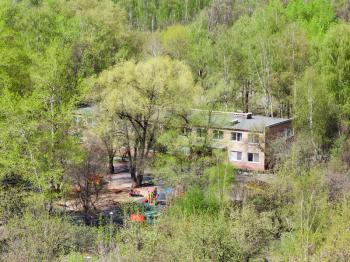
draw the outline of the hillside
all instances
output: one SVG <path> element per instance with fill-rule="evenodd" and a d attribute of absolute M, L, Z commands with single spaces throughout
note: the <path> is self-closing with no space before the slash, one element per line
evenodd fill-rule
<path fill-rule="evenodd" d="M 2 0 L 0 7 L 0 261 L 350 261 L 349 207 L 350 165 L 350 2 L 343 0 L 263 0 Z M 239 197 L 234 196 L 239 188 Z"/>

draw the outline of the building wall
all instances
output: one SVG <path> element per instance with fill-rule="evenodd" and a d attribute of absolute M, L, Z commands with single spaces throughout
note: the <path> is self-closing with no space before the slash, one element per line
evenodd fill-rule
<path fill-rule="evenodd" d="M 220 130 L 224 132 L 223 139 L 212 139 L 212 146 L 215 148 L 226 148 L 229 161 L 237 168 L 250 170 L 263 171 L 269 168 L 269 158 L 271 157 L 269 154 L 269 142 L 283 135 L 286 129 L 292 128 L 292 123 L 290 120 L 289 122 L 274 126 L 266 129 L 264 133 L 251 132 L 234 130 L 212 129 L 209 130 L 209 135 L 212 136 L 214 130 Z M 230 153 L 234 151 L 242 152 L 242 160 L 230 160 Z M 250 144 L 248 136 L 250 134 L 257 134 L 259 137 L 259 144 Z M 255 153 L 259 154 L 259 162 L 248 162 L 248 153 Z M 235 141 L 231 140 L 231 132 L 237 132 L 242 133 L 242 141 Z M 196 129 L 193 130 L 196 132 Z"/>
<path fill-rule="evenodd" d="M 285 130 L 290 129 L 294 130 L 293 129 L 292 125 L 292 121 L 290 121 L 285 123 L 267 128 L 265 131 L 266 135 L 266 148 L 265 153 L 266 151 L 265 165 L 265 169 L 270 169 L 273 167 L 274 163 L 273 150 L 272 150 L 270 142 L 271 142 L 276 139 L 283 137 L 288 140 L 292 138 L 290 137 L 285 137 Z"/>
<path fill-rule="evenodd" d="M 213 147 L 220 148 L 226 148 L 227 152 L 227 156 L 229 160 L 235 167 L 240 169 L 259 170 L 261 171 L 265 169 L 265 155 L 264 151 L 265 143 L 264 134 L 262 133 L 250 132 L 244 131 L 224 130 L 220 129 L 225 133 L 223 139 L 213 139 Z M 242 152 L 242 160 L 234 161 L 230 160 L 230 155 L 231 151 L 235 151 Z M 259 144 L 253 144 L 249 143 L 248 134 L 257 134 L 259 137 Z M 259 154 L 259 162 L 248 162 L 248 153 L 255 153 Z M 231 132 L 237 132 L 242 133 L 242 141 L 231 141 Z M 209 130 L 209 134 L 212 134 L 213 130 Z"/>
<path fill-rule="evenodd" d="M 242 160 L 238 161 L 230 161 L 234 166 L 241 169 L 258 170 L 264 170 L 265 164 L 265 155 L 263 150 L 264 148 L 264 134 L 258 133 L 251 133 L 259 135 L 259 144 L 253 144 L 249 143 L 248 136 L 251 132 L 235 131 L 242 133 L 242 141 L 231 141 L 231 131 L 226 131 L 228 138 L 226 141 L 227 153 L 229 158 L 231 151 L 237 151 L 242 152 Z M 255 163 L 256 162 L 248 162 L 248 153 L 255 153 L 259 154 L 259 162 Z"/>
<path fill-rule="evenodd" d="M 271 140 L 276 138 L 280 136 L 287 128 L 292 128 L 292 122 L 290 121 L 285 123 L 273 126 L 266 129 L 266 137 Z"/>

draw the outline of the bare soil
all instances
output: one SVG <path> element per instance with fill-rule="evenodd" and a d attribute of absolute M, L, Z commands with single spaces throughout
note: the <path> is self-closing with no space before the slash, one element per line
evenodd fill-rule
<path fill-rule="evenodd" d="M 128 194 L 130 190 L 132 185 L 132 181 L 130 173 L 124 172 L 116 174 L 106 176 L 106 179 L 108 182 L 104 189 L 99 195 L 95 204 L 98 211 L 102 211 L 109 210 L 114 207 L 121 203 L 133 202 L 138 201 L 142 201 L 149 191 L 154 189 L 155 186 L 143 186 L 137 189 L 143 197 L 132 197 Z M 61 209 L 65 209 L 67 211 L 82 211 L 82 208 L 80 204 L 78 199 L 70 199 L 66 201 L 62 200 L 56 203 L 56 206 Z"/>

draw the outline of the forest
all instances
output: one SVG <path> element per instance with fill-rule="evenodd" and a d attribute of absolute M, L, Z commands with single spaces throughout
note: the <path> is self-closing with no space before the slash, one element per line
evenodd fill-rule
<path fill-rule="evenodd" d="M 1 0 L 0 5 L 0 261 L 262 261 L 350 261 L 350 1 L 346 0 Z M 208 133 L 200 142 L 190 135 L 185 136 L 179 127 L 194 128 L 197 120 L 189 117 L 194 108 L 208 113 L 215 111 L 252 113 L 270 117 L 292 119 L 294 135 L 290 143 L 277 140 L 270 146 L 274 156 L 272 169 L 264 172 L 270 180 L 249 182 L 244 187 L 244 196 L 239 199 L 232 199 L 232 191 L 242 171 L 235 167 L 220 150 L 212 150 Z M 130 221 L 129 214 L 142 212 L 135 202 L 117 203 L 112 212 L 100 209 L 96 204 L 106 195 L 107 187 L 100 179 L 117 173 L 116 158 L 127 162 L 133 188 L 141 189 L 148 181 L 150 171 L 152 179 L 169 188 L 181 188 L 179 195 L 173 198 L 159 217 L 150 223 L 137 223 Z M 74 198 L 80 210 L 67 210 L 67 205 Z M 85 120 L 81 118 L 82 112 L 90 112 Z"/>

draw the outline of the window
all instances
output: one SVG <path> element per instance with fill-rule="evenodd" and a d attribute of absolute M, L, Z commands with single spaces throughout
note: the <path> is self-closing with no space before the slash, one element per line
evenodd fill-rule
<path fill-rule="evenodd" d="M 293 135 L 293 129 L 292 128 L 289 128 L 285 129 L 285 130 L 284 134 L 285 138 L 291 138 Z"/>
<path fill-rule="evenodd" d="M 81 123 L 81 119 L 82 120 L 80 116 L 76 116 L 75 119 L 75 123 L 77 124 Z"/>
<path fill-rule="evenodd" d="M 230 154 L 230 161 L 241 161 L 242 159 L 242 152 L 236 151 L 231 151 Z"/>
<path fill-rule="evenodd" d="M 242 133 L 238 132 L 232 132 L 231 135 L 231 140 L 234 141 L 242 141 Z"/>
<path fill-rule="evenodd" d="M 258 144 L 259 142 L 259 135 L 257 134 L 248 134 L 248 142 L 251 144 Z"/>
<path fill-rule="evenodd" d="M 248 162 L 257 162 L 255 163 L 259 162 L 259 154 L 257 153 L 248 153 Z"/>
<path fill-rule="evenodd" d="M 184 155 L 189 156 L 191 152 L 189 147 L 182 147 L 181 150 Z"/>
<path fill-rule="evenodd" d="M 213 138 L 216 139 L 220 140 L 223 139 L 224 135 L 224 132 L 221 130 L 213 130 Z"/>
<path fill-rule="evenodd" d="M 181 135 L 186 136 L 187 136 L 191 133 L 191 129 L 187 127 L 184 127 L 180 129 Z"/>
<path fill-rule="evenodd" d="M 206 129 L 202 128 L 197 128 L 196 133 L 197 133 L 197 137 L 204 137 L 205 136 L 207 132 Z"/>

